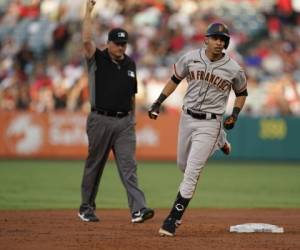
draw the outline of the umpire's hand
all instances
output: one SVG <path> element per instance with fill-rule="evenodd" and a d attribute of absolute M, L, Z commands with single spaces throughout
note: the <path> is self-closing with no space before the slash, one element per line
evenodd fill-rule
<path fill-rule="evenodd" d="M 150 119 L 154 119 L 156 120 L 159 114 L 160 105 L 158 102 L 154 102 L 148 111 L 148 115 Z"/>
<path fill-rule="evenodd" d="M 89 13 L 91 13 L 96 3 L 96 0 L 87 0 L 86 3 L 86 11 Z"/>

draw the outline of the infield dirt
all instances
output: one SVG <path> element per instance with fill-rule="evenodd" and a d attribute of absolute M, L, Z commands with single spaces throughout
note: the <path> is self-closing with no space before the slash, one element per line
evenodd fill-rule
<path fill-rule="evenodd" d="M 160 237 L 157 232 L 168 211 L 167 209 L 156 209 L 154 218 L 142 224 L 131 224 L 129 210 L 105 210 L 99 209 L 96 214 L 101 218 L 99 223 L 90 223 L 79 221 L 76 210 L 18 211 L 0 211 L 0 249 L 44 250 L 65 249 L 133 249 L 137 250 L 142 249 L 205 249 L 224 250 L 241 249 L 245 250 L 294 249 L 300 249 L 300 209 L 194 209 L 190 208 L 186 213 L 183 219 L 183 223 L 178 230 L 175 237 Z M 271 233 L 252 233 L 244 234 L 230 233 L 228 228 L 232 225 L 247 223 L 265 223 L 274 224 L 284 228 L 285 232 L 277 234 Z"/>

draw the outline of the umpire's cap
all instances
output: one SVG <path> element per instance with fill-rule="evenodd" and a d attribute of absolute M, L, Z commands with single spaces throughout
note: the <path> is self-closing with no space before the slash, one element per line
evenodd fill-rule
<path fill-rule="evenodd" d="M 205 36 L 210 37 L 208 36 L 219 35 L 225 37 L 225 44 L 224 48 L 227 49 L 229 44 L 230 36 L 228 28 L 225 24 L 221 23 L 213 23 L 208 26 Z"/>
<path fill-rule="evenodd" d="M 128 41 L 128 35 L 127 31 L 121 28 L 115 28 L 111 30 L 110 31 L 108 34 L 108 41 L 112 41 L 118 43 L 127 43 Z"/>

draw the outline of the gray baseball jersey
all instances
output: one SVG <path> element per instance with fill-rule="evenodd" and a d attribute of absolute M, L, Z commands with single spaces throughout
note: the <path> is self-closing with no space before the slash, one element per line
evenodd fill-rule
<path fill-rule="evenodd" d="M 187 78 L 188 86 L 183 102 L 183 111 L 180 118 L 178 139 L 177 158 L 177 163 L 180 169 L 185 173 L 179 189 L 182 196 L 190 199 L 193 195 L 201 172 L 208 158 L 214 153 L 216 149 L 222 147 L 226 141 L 226 134 L 222 127 L 222 116 L 225 111 L 230 91 L 233 89 L 236 94 L 243 92 L 247 87 L 247 83 L 244 71 L 235 61 L 225 54 L 225 56 L 219 60 L 213 62 L 208 59 L 205 53 L 205 48 L 194 50 L 182 56 L 174 65 L 174 74 L 179 79 Z M 199 114 L 205 113 L 205 118 L 197 119 L 191 116 L 190 111 Z M 213 113 L 216 115 L 216 119 L 211 119 Z"/>
<path fill-rule="evenodd" d="M 207 57 L 205 53 L 205 48 L 201 49 L 194 50 L 182 56 L 174 65 L 174 73 L 178 79 L 182 79 L 187 78 L 188 86 L 183 102 L 185 107 L 197 111 L 220 114 L 224 114 L 231 87 L 238 94 L 246 89 L 246 78 L 243 70 L 235 61 L 225 54 L 223 58 L 212 63 Z"/>

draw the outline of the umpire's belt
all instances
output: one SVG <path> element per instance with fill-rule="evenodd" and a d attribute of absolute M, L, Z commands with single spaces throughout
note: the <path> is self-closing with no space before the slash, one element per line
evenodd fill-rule
<path fill-rule="evenodd" d="M 186 109 L 186 113 L 190 115 L 192 117 L 196 119 L 202 120 L 215 119 L 217 118 L 217 115 L 213 113 L 196 113 L 189 109 Z"/>
<path fill-rule="evenodd" d="M 129 112 L 127 112 L 107 111 L 99 109 L 93 108 L 90 110 L 94 113 L 95 113 L 107 116 L 121 118 L 126 116 L 129 115 Z"/>

